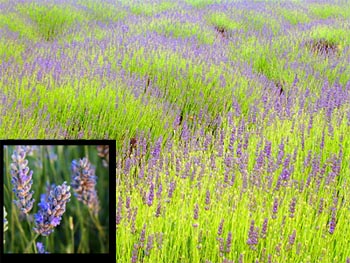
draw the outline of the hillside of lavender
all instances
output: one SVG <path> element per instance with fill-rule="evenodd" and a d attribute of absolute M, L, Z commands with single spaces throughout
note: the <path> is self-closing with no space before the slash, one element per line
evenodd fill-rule
<path fill-rule="evenodd" d="M 182 262 L 186 263 L 249 262 L 335 262 L 350 263 L 350 128 L 350 6 L 348 1 L 300 0 L 281 1 L 265 0 L 143 0 L 0 0 L 0 108 L 1 114 L 0 137 L 8 139 L 20 138 L 77 139 L 116 139 L 116 262 Z"/>

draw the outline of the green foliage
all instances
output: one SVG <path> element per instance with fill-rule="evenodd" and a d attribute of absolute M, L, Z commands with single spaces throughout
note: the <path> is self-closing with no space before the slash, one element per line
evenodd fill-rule
<path fill-rule="evenodd" d="M 38 37 L 38 33 L 35 27 L 31 21 L 25 18 L 21 15 L 15 12 L 11 12 L 11 13 L 4 14 L 0 14 L 0 28 L 6 28 L 11 31 L 18 33 L 20 37 L 25 38 L 27 38 L 33 40 L 37 38 Z"/>
<path fill-rule="evenodd" d="M 86 11 L 87 19 L 90 20 L 94 20 L 102 22 L 111 22 L 109 21 L 115 22 L 124 18 L 127 14 L 128 13 L 119 6 L 118 5 L 100 1 L 98 2 L 90 0 L 86 1 L 82 1 L 76 1 L 83 6 L 87 7 L 89 9 Z"/>
<path fill-rule="evenodd" d="M 25 48 L 24 44 L 9 40 L 2 38 L 0 40 L 0 60 L 5 61 L 9 61 L 7 60 L 13 59 L 17 62 L 19 63 L 22 61 L 21 56 L 21 55 Z"/>
<path fill-rule="evenodd" d="M 33 3 L 26 6 L 18 6 L 18 9 L 22 15 L 27 15 L 35 24 L 38 33 L 40 37 L 47 41 L 51 41 L 55 39 L 65 32 L 75 21 L 84 21 L 84 15 L 78 12 L 71 8 L 62 6 L 52 6 L 40 5 Z"/>
<path fill-rule="evenodd" d="M 155 14 L 158 13 L 171 9 L 175 7 L 175 4 L 171 2 L 161 2 L 160 4 L 148 3 L 136 4 L 132 4 L 130 7 L 130 9 L 133 14 L 140 15 L 150 16 Z"/>
<path fill-rule="evenodd" d="M 241 28 L 242 26 L 241 24 L 233 20 L 226 15 L 226 14 L 221 12 L 217 12 L 210 15 L 208 19 L 209 23 L 218 28 L 221 28 L 225 30 L 236 30 Z"/>
<path fill-rule="evenodd" d="M 185 0 L 186 3 L 194 7 L 199 9 L 202 8 L 203 8 L 211 4 L 217 3 L 221 1 L 219 0 Z"/>
<path fill-rule="evenodd" d="M 166 20 L 162 19 L 163 20 L 156 20 L 151 22 L 147 27 L 148 28 L 168 37 L 183 38 L 188 38 L 195 37 L 199 43 L 209 44 L 213 44 L 215 40 L 215 36 L 209 30 L 207 31 L 199 25 L 194 23 L 184 22 L 175 22 L 170 20 Z"/>
<path fill-rule="evenodd" d="M 348 29 L 331 27 L 329 26 L 318 26 L 313 28 L 310 32 L 310 35 L 312 39 L 317 39 L 315 40 L 322 39 L 328 41 L 337 45 L 349 45 L 350 43 L 350 38 L 348 37 L 350 34 L 350 30 Z"/>
<path fill-rule="evenodd" d="M 248 29 L 252 29 L 261 32 L 263 29 L 265 27 L 270 30 L 275 34 L 277 34 L 281 28 L 280 23 L 281 22 L 275 21 L 277 20 L 272 17 L 255 11 L 247 11 L 245 15 L 246 17 L 246 22 L 245 22 L 248 28 Z"/>
<path fill-rule="evenodd" d="M 3 90 L 13 95 L 8 98 L 13 99 L 18 103 L 13 104 L 13 108 L 7 108 L 8 114 L 6 118 L 16 118 L 16 108 L 22 110 L 27 113 L 26 120 L 29 130 L 22 129 L 19 121 L 13 122 L 11 128 L 2 126 L 0 129 L 0 133 L 9 138 L 27 138 L 40 136 L 44 136 L 45 130 L 41 130 L 39 134 L 35 134 L 32 126 L 44 119 L 48 127 L 61 127 L 61 133 L 56 129 L 55 137 L 77 138 L 81 136 L 87 138 L 92 137 L 102 139 L 107 135 L 115 139 L 120 142 L 127 136 L 133 136 L 140 131 L 150 131 L 152 128 L 152 137 L 166 136 L 171 133 L 165 129 L 165 125 L 169 120 L 169 116 L 163 116 L 163 112 L 158 109 L 157 101 L 150 98 L 148 104 L 144 103 L 141 98 L 135 98 L 133 94 L 121 84 L 118 90 L 111 84 L 98 92 L 95 92 L 102 83 L 97 81 L 85 80 L 84 88 L 77 92 L 71 85 L 65 85 L 54 87 L 48 90 L 45 82 L 36 85 L 35 91 L 26 89 L 26 85 L 32 81 L 29 79 L 24 79 L 15 94 L 3 86 Z M 33 97 L 41 98 L 33 108 Z M 45 113 L 40 109 L 45 108 Z M 107 123 L 113 124 L 106 127 Z M 134 121 L 136 118 L 138 122 Z"/>
<path fill-rule="evenodd" d="M 282 8 L 277 12 L 280 13 L 290 24 L 295 25 L 301 23 L 301 24 L 310 22 L 311 20 L 308 15 L 301 10 L 297 10 L 285 9 Z"/>
<path fill-rule="evenodd" d="M 339 5 L 327 4 L 314 4 L 309 6 L 309 8 L 312 14 L 322 19 L 333 18 L 341 17 L 346 18 L 350 18 L 350 7 L 347 5 L 343 6 Z"/>

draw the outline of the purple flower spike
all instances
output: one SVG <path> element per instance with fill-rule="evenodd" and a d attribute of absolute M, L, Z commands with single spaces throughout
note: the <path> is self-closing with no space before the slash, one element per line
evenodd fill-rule
<path fill-rule="evenodd" d="M 255 221 L 253 220 L 252 219 L 248 235 L 247 245 L 248 244 L 252 250 L 255 250 L 258 243 L 258 228 L 255 228 Z"/>
<path fill-rule="evenodd" d="M 222 219 L 219 225 L 217 235 L 220 236 L 222 235 L 224 220 L 225 219 Z"/>
<path fill-rule="evenodd" d="M 54 231 L 54 228 L 60 224 L 63 215 L 66 209 L 66 205 L 70 200 L 70 187 L 64 182 L 61 186 L 57 186 L 52 190 L 51 190 L 49 195 L 46 200 L 46 195 L 41 195 L 41 201 L 39 204 L 39 209 L 38 213 L 34 215 L 35 220 L 35 224 L 34 231 L 39 234 L 46 236 L 50 234 Z"/>
<path fill-rule="evenodd" d="M 193 218 L 195 219 L 193 220 L 198 220 L 198 216 L 199 208 L 198 204 L 195 204 L 194 213 Z"/>
<path fill-rule="evenodd" d="M 75 193 L 75 195 L 79 201 L 88 206 L 89 209 L 97 216 L 99 209 L 99 202 L 97 192 L 95 188 L 96 186 L 97 177 L 95 175 L 95 169 L 88 160 L 87 157 L 79 160 L 73 160 L 71 165 L 72 173 L 72 181 L 71 185 Z"/>
<path fill-rule="evenodd" d="M 231 249 L 232 241 L 232 234 L 233 233 L 229 232 L 227 237 L 226 244 L 226 252 L 229 253 L 230 253 Z"/>
<path fill-rule="evenodd" d="M 45 247 L 44 246 L 41 242 L 38 242 L 37 241 L 36 246 L 38 250 L 38 254 L 49 254 L 49 252 L 45 251 Z"/>
<path fill-rule="evenodd" d="M 336 217 L 334 216 L 333 215 L 329 224 L 329 233 L 332 234 L 334 233 L 336 225 Z"/>
<path fill-rule="evenodd" d="M 30 191 L 33 182 L 32 179 L 33 171 L 29 171 L 28 162 L 29 161 L 25 159 L 26 155 L 26 150 L 22 147 L 17 147 L 17 151 L 14 151 L 12 156 L 11 171 L 12 179 L 11 181 L 14 186 L 13 191 L 17 198 L 14 202 L 22 213 L 28 214 L 31 210 L 35 201 L 32 197 L 35 191 Z"/>
<path fill-rule="evenodd" d="M 278 210 L 278 198 L 275 198 L 274 201 L 273 207 L 273 211 L 272 211 L 273 213 L 272 218 L 275 219 L 276 219 L 277 215 L 276 217 Z"/>
<path fill-rule="evenodd" d="M 264 238 L 262 239 L 266 238 L 267 232 L 268 222 L 268 218 L 265 218 L 263 224 L 261 234 L 261 238 Z"/>
<path fill-rule="evenodd" d="M 293 244 L 294 244 L 296 236 L 296 231 L 294 228 L 293 232 L 289 237 L 289 243 L 291 247 Z"/>

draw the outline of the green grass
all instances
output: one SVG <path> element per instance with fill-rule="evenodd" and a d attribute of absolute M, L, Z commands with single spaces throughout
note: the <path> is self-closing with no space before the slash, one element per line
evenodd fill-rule
<path fill-rule="evenodd" d="M 350 38 L 348 37 L 350 33 L 350 29 L 339 28 L 327 26 L 324 26 L 320 25 L 322 26 L 318 26 L 311 29 L 310 33 L 309 33 L 312 39 L 323 39 L 331 43 L 333 43 L 337 45 L 345 46 L 350 45 Z"/>
<path fill-rule="evenodd" d="M 252 29 L 256 31 L 260 32 L 265 28 L 266 28 L 276 35 L 279 31 L 281 29 L 280 24 L 281 23 L 274 18 L 265 14 L 260 13 L 255 11 L 247 11 L 245 15 L 245 19 L 246 19 L 245 23 L 248 27 L 248 29 Z"/>
<path fill-rule="evenodd" d="M 158 4 L 151 3 L 133 4 L 130 7 L 131 14 L 132 13 L 138 15 L 142 15 L 149 16 L 153 15 L 157 13 L 163 12 L 167 10 L 173 9 L 176 5 L 175 3 L 169 2 L 162 2 Z"/>
<path fill-rule="evenodd" d="M 89 8 L 86 12 L 87 18 L 89 21 L 93 20 L 101 22 L 114 22 L 118 21 L 122 19 L 127 15 L 127 11 L 122 8 L 118 5 L 105 2 L 99 2 L 88 0 L 90 1 L 78 1 L 76 2 L 83 6 Z"/>
<path fill-rule="evenodd" d="M 47 127 L 56 127 L 56 132 L 55 136 L 62 138 L 64 133 L 69 138 L 76 138 L 80 135 L 86 138 L 93 137 L 102 139 L 107 135 L 117 139 L 121 143 L 126 136 L 133 136 L 136 132 L 141 130 L 148 131 L 152 129 L 152 136 L 158 137 L 166 133 L 165 124 L 169 121 L 168 118 L 163 116 L 163 112 L 159 111 L 155 99 L 146 105 L 141 98 L 137 98 L 125 88 L 116 89 L 111 85 L 99 91 L 96 91 L 102 83 L 98 81 L 87 80 L 80 83 L 82 88 L 78 91 L 71 85 L 54 86 L 48 91 L 46 81 L 36 86 L 35 91 L 26 89 L 26 86 L 32 81 L 29 79 L 23 81 L 16 91 L 9 91 L 4 85 L 0 85 L 4 91 L 10 94 L 9 98 L 14 100 L 13 108 L 1 109 L 7 111 L 8 113 L 4 121 L 17 118 L 17 122 L 12 122 L 12 128 L 1 126 L 1 133 L 6 137 L 18 138 L 27 137 L 40 137 L 45 136 L 45 130 L 40 131 L 34 128 L 36 123 L 41 122 L 45 120 Z M 18 109 L 21 109 L 25 115 L 26 122 L 33 124 L 23 128 L 23 123 L 18 118 Z M 34 103 L 31 99 L 33 96 L 41 99 Z M 109 128 L 106 128 L 106 123 L 110 123 Z M 135 118 L 140 121 L 134 122 Z M 43 107 L 47 110 L 42 111 Z"/>
<path fill-rule="evenodd" d="M 148 29 L 156 32 L 167 37 L 182 38 L 184 39 L 194 37 L 198 42 L 202 44 L 209 44 L 207 45 L 213 44 L 215 40 L 215 36 L 211 31 L 204 29 L 199 24 L 187 22 L 175 22 L 169 19 L 168 20 L 161 19 L 152 21 L 150 24 L 146 25 Z"/>
<path fill-rule="evenodd" d="M 343 6 L 339 5 L 327 4 L 314 4 L 309 6 L 309 8 L 312 14 L 317 17 L 322 19 L 333 18 L 340 18 L 338 17 L 345 18 L 350 18 L 350 10 L 349 6 L 345 5 Z"/>
<path fill-rule="evenodd" d="M 242 25 L 234 20 L 228 17 L 227 14 L 226 14 L 222 12 L 217 12 L 212 14 L 211 14 L 208 19 L 208 22 L 212 25 L 218 28 L 220 28 L 231 31 L 233 30 L 237 30 L 242 28 Z"/>
<path fill-rule="evenodd" d="M 222 0 L 185 0 L 185 2 L 195 8 L 202 9 L 200 8 L 205 8 L 207 6 L 211 4 L 218 3 L 222 2 L 220 1 Z"/>
<path fill-rule="evenodd" d="M 282 8 L 277 11 L 277 12 L 285 18 L 290 24 L 295 25 L 300 24 L 298 23 L 303 24 L 307 23 L 311 21 L 310 17 L 306 13 L 301 10 L 294 10 L 283 8 Z"/>
<path fill-rule="evenodd" d="M 41 5 L 33 3 L 26 6 L 20 5 L 18 7 L 19 12 L 23 15 L 28 16 L 34 23 L 35 27 L 33 30 L 42 38 L 47 41 L 51 41 L 57 38 L 61 35 L 75 22 L 80 22 L 84 20 L 84 15 L 71 8 L 63 6 L 57 6 Z"/>
<path fill-rule="evenodd" d="M 5 61 L 9 61 L 10 59 L 14 59 L 17 63 L 21 63 L 22 61 L 21 55 L 22 53 L 25 49 L 25 45 L 22 43 L 16 42 L 18 41 L 8 40 L 3 38 L 1 39 L 0 40 L 0 60 Z"/>

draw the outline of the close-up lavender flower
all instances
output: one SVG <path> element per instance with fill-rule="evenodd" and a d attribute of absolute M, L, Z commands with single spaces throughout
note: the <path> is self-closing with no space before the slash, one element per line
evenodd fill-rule
<path fill-rule="evenodd" d="M 109 171 L 103 167 L 96 147 L 101 141 L 90 142 L 86 145 L 66 145 L 54 140 L 48 140 L 44 141 L 31 141 L 27 141 L 26 146 L 16 145 L 17 141 L 11 141 L 9 145 L 2 145 L 3 141 L 0 141 L 0 155 L 4 156 L 3 163 L 4 172 L 3 177 L 3 216 L 4 231 L 3 242 L 5 254 L 37 253 L 41 254 L 54 253 L 107 253 L 109 245 L 109 191 L 99 191 L 102 202 L 98 207 L 100 216 L 95 216 L 94 212 L 89 213 L 89 209 L 80 209 L 80 202 L 76 199 L 71 203 L 71 187 L 72 174 L 71 166 L 66 164 L 68 160 L 74 160 L 83 154 L 90 157 L 96 165 L 100 175 L 99 181 L 102 186 L 109 186 Z M 131 198 L 126 198 L 126 214 L 133 210 Z M 94 182 L 96 182 L 94 175 L 96 168 L 85 165 Z M 124 218 L 124 211 L 121 207 L 120 221 Z M 109 143 L 109 146 L 114 147 L 110 141 L 104 140 L 103 143 Z M 99 185 L 95 184 L 93 189 L 97 192 Z M 27 145 L 34 143 L 38 145 Z M 83 168 L 82 173 L 86 175 Z"/>
<path fill-rule="evenodd" d="M 11 157 L 13 162 L 11 164 L 11 168 L 10 172 L 11 172 L 12 179 L 11 181 L 14 187 L 13 191 L 18 199 L 13 201 L 22 213 L 27 214 L 31 211 L 35 200 L 32 198 L 35 191 L 31 191 L 31 187 L 33 183 L 32 177 L 34 172 L 30 170 L 28 166 L 28 161 L 26 158 L 26 151 L 21 147 L 17 147 L 18 151 L 14 151 Z"/>
<path fill-rule="evenodd" d="M 98 145 L 97 147 L 98 155 L 103 161 L 103 165 L 106 167 L 108 167 L 109 163 L 109 145 Z"/>
<path fill-rule="evenodd" d="M 39 242 L 37 242 L 36 245 L 38 252 L 38 254 L 48 254 L 50 253 L 46 251 L 44 246 L 43 243 Z"/>
<path fill-rule="evenodd" d="M 87 205 L 90 210 L 93 214 L 97 215 L 99 210 L 99 201 L 96 189 L 97 176 L 95 174 L 95 167 L 91 165 L 91 164 L 87 158 L 85 158 L 78 160 L 73 160 L 71 165 L 72 175 L 72 181 L 71 185 L 74 192 L 75 197 L 85 205 Z"/>
<path fill-rule="evenodd" d="M 250 226 L 248 236 L 247 243 L 253 251 L 254 250 L 255 250 L 258 243 L 258 238 L 259 240 L 258 233 L 258 228 L 255 228 L 255 222 L 256 221 L 252 220 Z"/>
<path fill-rule="evenodd" d="M 37 214 L 35 214 L 35 225 L 34 230 L 35 232 L 44 236 L 50 235 L 54 230 L 60 223 L 63 215 L 66 209 L 66 205 L 70 200 L 70 187 L 65 182 L 61 185 L 55 186 L 53 190 L 52 189 L 47 197 L 46 194 L 42 194 L 40 202 L 38 205 L 39 206 L 39 210 Z"/>

